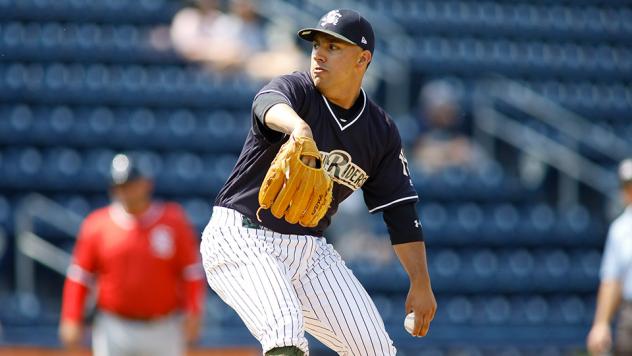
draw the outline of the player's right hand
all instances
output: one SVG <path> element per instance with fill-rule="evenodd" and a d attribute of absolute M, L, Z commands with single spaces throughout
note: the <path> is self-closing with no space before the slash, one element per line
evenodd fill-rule
<path fill-rule="evenodd" d="M 407 313 L 414 312 L 415 314 L 415 325 L 411 334 L 417 337 L 425 337 L 428 332 L 431 322 L 434 318 L 437 308 L 437 304 L 430 285 L 426 283 L 419 283 L 413 282 L 410 287 L 405 306 Z"/>
<path fill-rule="evenodd" d="M 69 320 L 62 320 L 60 324 L 59 331 L 59 336 L 61 341 L 64 346 L 71 349 L 79 347 L 81 342 L 82 336 L 82 326 L 80 322 Z"/>
<path fill-rule="evenodd" d="M 194 315 L 186 315 L 184 319 L 184 330 L 185 336 L 187 343 L 191 344 L 196 342 L 199 338 L 202 322 L 200 316 Z"/>
<path fill-rule="evenodd" d="M 601 355 L 607 352 L 611 348 L 612 344 L 612 340 L 610 328 L 609 324 L 595 324 L 591 329 L 588 335 L 587 340 L 587 347 L 590 354 L 596 356 Z"/>
<path fill-rule="evenodd" d="M 313 139 L 313 135 L 310 127 L 303 120 L 294 128 L 291 134 L 291 137 L 308 137 Z M 317 164 L 316 158 L 307 156 L 302 156 L 301 159 L 303 163 L 309 167 L 315 168 Z"/>
<path fill-rule="evenodd" d="M 293 129 L 291 133 L 292 138 L 293 137 L 308 137 L 312 139 L 313 139 L 313 134 L 311 129 L 309 125 L 303 121 L 301 121 L 297 123 L 297 124 Z"/>

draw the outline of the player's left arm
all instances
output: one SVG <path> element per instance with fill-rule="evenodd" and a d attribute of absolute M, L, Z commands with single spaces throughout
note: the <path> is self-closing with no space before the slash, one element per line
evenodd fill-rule
<path fill-rule="evenodd" d="M 405 305 L 406 313 L 415 312 L 415 324 L 412 335 L 415 336 L 425 336 L 434 317 L 437 308 L 437 304 L 431 286 L 430 279 L 427 268 L 425 245 L 423 241 L 417 241 L 393 245 L 394 250 L 404 268 L 409 276 L 410 282 L 410 286 Z"/>
<path fill-rule="evenodd" d="M 415 336 L 425 336 L 428 331 L 429 325 L 435 314 L 437 305 L 432 290 L 427 267 L 425 246 L 422 229 L 416 209 L 418 199 L 403 150 L 398 130 L 392 120 L 386 120 L 390 130 L 388 139 L 384 147 L 384 152 L 380 161 L 363 187 L 366 202 L 370 212 L 383 211 L 383 217 L 388 229 L 393 247 L 402 265 L 408 274 L 410 281 L 410 287 L 405 306 L 407 314 L 411 312 L 415 312 L 415 326 L 412 333 Z"/>
<path fill-rule="evenodd" d="M 412 335 L 417 336 L 425 336 L 428 331 L 429 325 L 434 316 L 437 306 L 432 290 L 427 267 L 425 248 L 422 229 L 414 202 L 410 202 L 387 208 L 383 211 L 383 217 L 388 229 L 393 247 L 400 261 L 410 278 L 410 288 L 405 305 L 406 313 L 415 312 L 415 325 Z"/>

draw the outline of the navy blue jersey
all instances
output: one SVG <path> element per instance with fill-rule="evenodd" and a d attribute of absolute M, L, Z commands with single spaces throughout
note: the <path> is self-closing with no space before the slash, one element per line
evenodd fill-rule
<path fill-rule="evenodd" d="M 260 90 L 255 99 L 262 95 L 273 94 L 292 107 L 311 128 L 315 141 L 323 156 L 323 166 L 334 182 L 332 204 L 326 215 L 316 227 L 310 228 L 290 224 L 281 219 L 276 219 L 267 209 L 260 212 L 261 225 L 279 233 L 321 236 L 329 224 L 340 203 L 354 191 L 361 188 L 369 211 L 373 213 L 398 204 L 416 202 L 418 197 L 410 178 L 407 163 L 403 153 L 400 136 L 396 126 L 390 117 L 361 91 L 356 103 L 357 111 L 349 110 L 353 115 L 341 118 L 341 110 L 327 100 L 316 88 L 307 72 L 297 72 L 274 79 Z M 255 222 L 258 205 L 258 192 L 264 177 L 281 145 L 287 141 L 289 136 L 274 132 L 263 126 L 253 110 L 252 126 L 237 162 L 230 176 L 216 198 L 215 205 L 235 209 Z"/>

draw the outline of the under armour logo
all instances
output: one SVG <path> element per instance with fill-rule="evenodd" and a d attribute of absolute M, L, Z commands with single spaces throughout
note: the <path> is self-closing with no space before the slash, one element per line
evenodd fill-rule
<path fill-rule="evenodd" d="M 416 228 L 419 228 L 421 225 L 418 220 L 414 220 L 414 224 Z"/>
<path fill-rule="evenodd" d="M 361 42 L 361 43 L 366 44 L 364 45 L 368 44 L 368 43 L 365 37 L 363 36 L 362 35 Z"/>

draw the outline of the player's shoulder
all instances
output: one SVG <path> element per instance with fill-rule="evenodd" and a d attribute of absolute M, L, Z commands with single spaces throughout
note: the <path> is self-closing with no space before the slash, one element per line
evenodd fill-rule
<path fill-rule="evenodd" d="M 295 72 L 278 76 L 271 80 L 268 84 L 261 88 L 256 96 L 269 92 L 278 92 L 284 95 L 289 95 L 291 96 L 297 93 L 304 93 L 304 95 L 312 94 L 316 91 L 311 78 L 308 73 L 296 71 Z"/>
<path fill-rule="evenodd" d="M 110 219 L 110 215 L 109 213 L 110 205 L 106 206 L 100 207 L 94 210 L 87 215 L 84 220 L 84 224 L 93 224 L 102 223 Z"/>
<path fill-rule="evenodd" d="M 295 81 L 300 83 L 312 85 L 313 83 L 311 78 L 308 72 L 304 71 L 294 71 L 294 72 L 287 74 L 283 75 L 282 77 L 286 78 L 288 80 Z"/>
<path fill-rule="evenodd" d="M 302 71 L 294 71 L 294 72 L 277 77 L 277 80 L 280 81 L 285 82 L 295 87 L 312 88 L 314 87 L 312 80 L 308 72 Z"/>
<path fill-rule="evenodd" d="M 160 205 L 163 210 L 163 214 L 167 217 L 180 218 L 186 217 L 185 209 L 183 207 L 180 203 L 172 201 L 165 201 L 167 202 L 154 203 Z"/>
<path fill-rule="evenodd" d="M 615 239 L 627 238 L 632 232 L 632 206 L 630 206 L 612 222 L 610 228 L 610 235 Z"/>
<path fill-rule="evenodd" d="M 367 110 L 372 123 L 379 126 L 383 129 L 390 132 L 397 132 L 397 127 L 394 120 L 392 118 L 385 110 L 366 95 L 366 106 L 365 110 Z"/>
<path fill-rule="evenodd" d="M 186 211 L 182 205 L 176 202 L 171 201 L 156 203 L 161 205 L 162 209 L 162 222 L 170 224 L 174 226 L 181 226 L 190 225 L 190 221 L 186 212 Z"/>
<path fill-rule="evenodd" d="M 80 235 L 84 237 L 92 236 L 97 235 L 102 231 L 106 230 L 111 221 L 111 216 L 109 212 L 110 205 L 98 208 L 89 213 L 83 220 L 81 224 Z"/>

